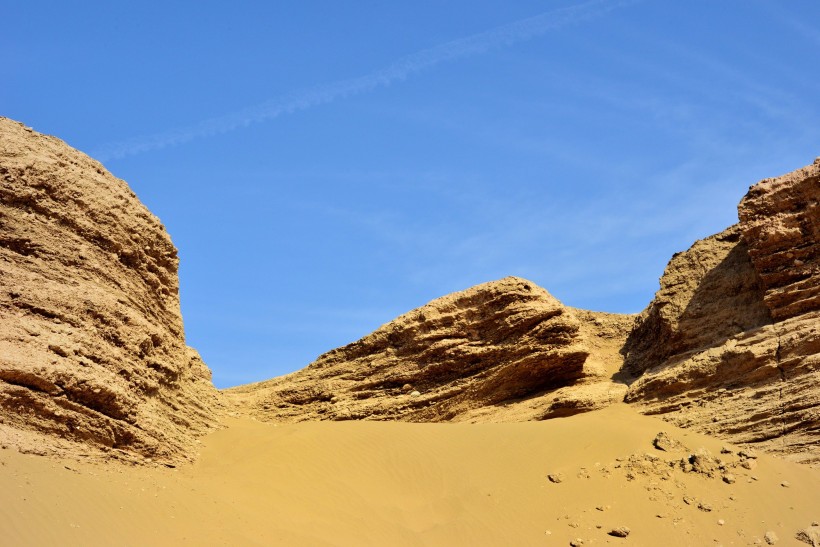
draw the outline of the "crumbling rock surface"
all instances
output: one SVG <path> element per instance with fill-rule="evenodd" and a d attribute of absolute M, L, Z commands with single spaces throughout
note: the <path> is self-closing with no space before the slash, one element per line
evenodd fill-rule
<path fill-rule="evenodd" d="M 748 243 L 751 260 L 765 290 L 764 301 L 777 321 L 820 309 L 820 157 L 813 164 L 780 177 L 764 180 L 752 187 L 739 206 L 739 215 L 744 238 Z"/>
<path fill-rule="evenodd" d="M 160 221 L 143 206 L 125 182 L 112 176 L 97 162 L 55 138 L 42 135 L 16 122 L 0 117 L 0 441 L 30 452 L 94 453 L 171 462 L 185 457 L 183 448 L 213 425 L 219 397 L 210 380 L 210 372 L 193 349 L 186 347 L 178 297 L 177 252 Z"/>
<path fill-rule="evenodd" d="M 763 290 L 749 257 L 747 244 L 741 237 L 741 229 L 736 225 L 720 233 L 696 242 L 689 250 L 673 255 L 660 280 L 660 287 L 654 299 L 640 316 L 623 349 L 626 371 L 636 376 L 641 374 L 646 368 L 656 366 L 670 358 L 698 351 L 721 344 L 729 338 L 772 322 L 769 311 L 763 302 Z"/>
<path fill-rule="evenodd" d="M 577 413 L 621 398 L 626 386 L 614 387 L 601 363 L 588 363 L 589 345 L 584 340 L 582 324 L 597 321 L 591 316 L 582 320 L 543 289 L 525 279 L 510 277 L 439 298 L 392 321 L 358 341 L 325 354 L 301 371 L 265 382 L 228 390 L 227 394 L 242 408 L 259 418 L 278 420 L 331 419 L 335 420 L 364 419 L 422 421 L 466 420 L 483 421 L 500 419 L 501 414 L 525 414 L 527 419 L 548 417 L 552 403 L 561 415 Z M 593 388 L 580 397 L 555 395 L 559 389 L 591 379 L 604 379 L 607 387 Z"/>
<path fill-rule="evenodd" d="M 739 206 L 741 223 L 721 233 L 696 243 L 688 250 L 673 257 L 660 281 L 661 287 L 651 305 L 642 313 L 624 348 L 626 371 L 636 377 L 625 400 L 640 406 L 645 413 L 658 414 L 675 424 L 743 443 L 755 443 L 766 449 L 802 462 L 820 462 L 820 328 L 818 258 L 818 237 L 820 185 L 820 161 L 811 166 L 775 179 L 767 179 L 752 187 Z"/>

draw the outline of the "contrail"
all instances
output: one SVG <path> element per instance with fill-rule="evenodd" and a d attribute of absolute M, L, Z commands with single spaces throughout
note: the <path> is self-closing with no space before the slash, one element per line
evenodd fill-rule
<path fill-rule="evenodd" d="M 182 144 L 200 138 L 228 132 L 257 123 L 354 95 L 374 90 L 405 79 L 412 74 L 441 63 L 451 61 L 529 40 L 555 29 L 600 16 L 619 8 L 635 3 L 640 0 L 609 1 L 605 0 L 593 0 L 578 5 L 554 10 L 422 50 L 399 59 L 386 67 L 363 76 L 334 82 L 298 91 L 225 115 L 204 120 L 199 123 L 125 141 L 104 145 L 92 153 L 95 158 L 106 161 Z"/>

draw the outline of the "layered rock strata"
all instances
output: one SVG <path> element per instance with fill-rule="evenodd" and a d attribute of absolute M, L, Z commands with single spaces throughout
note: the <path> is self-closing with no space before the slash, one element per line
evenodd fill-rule
<path fill-rule="evenodd" d="M 177 252 L 162 224 L 143 206 L 125 182 L 114 177 L 97 162 L 55 138 L 41 135 L 18 123 L 0 117 L 0 410 L 0 441 L 29 451 L 99 453 L 172 462 L 184 457 L 193 438 L 213 425 L 219 397 L 210 380 L 210 372 L 195 351 L 186 346 L 178 298 Z"/>
<path fill-rule="evenodd" d="M 331 419 L 336 420 L 363 419 L 425 421 L 500 419 L 499 414 L 523 414 L 530 418 L 548 415 L 553 402 L 557 413 L 570 414 L 621 398 L 624 390 L 611 397 L 611 382 L 575 396 L 556 394 L 561 388 L 604 375 L 599 365 L 588 365 L 589 345 L 584 340 L 582 320 L 543 289 L 526 280 L 510 277 L 445 296 L 395 319 L 359 341 L 327 353 L 301 371 L 269 381 L 227 390 L 237 407 L 261 418 L 275 420 Z"/>
<path fill-rule="evenodd" d="M 775 179 L 767 179 L 752 187 L 739 206 L 740 224 L 696 244 L 672 258 L 661 280 L 661 287 L 624 346 L 625 368 L 637 378 L 628 391 L 627 401 L 638 405 L 647 413 L 660 414 L 672 422 L 741 443 L 755 443 L 768 450 L 804 462 L 820 462 L 820 328 L 818 258 L 818 227 L 820 223 L 820 162 Z"/>
<path fill-rule="evenodd" d="M 820 157 L 813 164 L 780 177 L 764 180 L 752 187 L 739 206 L 739 214 L 744 240 L 748 242 L 750 258 L 765 290 L 764 300 L 772 315 L 777 321 L 820 310 Z"/>

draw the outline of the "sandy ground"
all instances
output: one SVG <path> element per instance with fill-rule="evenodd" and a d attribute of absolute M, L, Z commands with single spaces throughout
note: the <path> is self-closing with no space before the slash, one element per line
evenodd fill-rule
<path fill-rule="evenodd" d="M 720 454 L 726 443 L 676 428 L 619 404 L 601 411 L 542 422 L 491 424 L 423 424 L 368 422 L 274 424 L 235 419 L 203 440 L 197 463 L 176 469 L 54 460 L 0 449 L 0 544 L 5 545 L 511 545 L 568 545 L 578 537 L 587 545 L 753 545 L 771 531 L 779 538 L 776 545 L 806 545 L 794 539 L 796 531 L 820 520 L 820 471 L 761 455 L 745 462 L 737 453 Z M 658 450 L 651 443 L 661 429 L 688 447 L 690 454 L 703 447 L 730 466 L 731 484 L 723 480 L 724 471 L 711 477 L 664 463 L 682 455 Z M 625 539 L 607 533 L 624 525 L 631 531 Z"/>

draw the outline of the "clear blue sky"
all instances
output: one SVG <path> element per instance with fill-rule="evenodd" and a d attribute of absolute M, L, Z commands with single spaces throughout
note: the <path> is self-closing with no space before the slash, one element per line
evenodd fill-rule
<path fill-rule="evenodd" d="M 810 163 L 820 152 L 820 1 L 650 0 L 633 2 L 509 1 L 415 1 L 49 2 L 4 2 L 0 51 L 4 75 L 0 91 L 0 112 L 94 155 L 128 184 L 166 225 L 180 251 L 182 307 L 189 344 L 200 350 L 220 387 L 260 380 L 301 368 L 323 352 L 361 337 L 394 317 L 439 296 L 509 274 L 528 277 L 571 306 L 617 312 L 638 312 L 648 304 L 670 255 L 736 221 L 736 205 L 751 183 Z"/>

